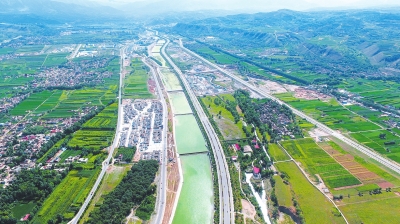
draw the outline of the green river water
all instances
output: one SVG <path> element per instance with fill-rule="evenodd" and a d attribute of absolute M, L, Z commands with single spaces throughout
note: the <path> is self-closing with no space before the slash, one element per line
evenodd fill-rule
<path fill-rule="evenodd" d="M 183 183 L 175 213 L 173 219 L 173 224 L 201 224 L 212 223 L 214 206 L 213 200 L 213 186 L 211 170 L 211 166 L 208 155 L 205 152 L 204 154 L 186 155 L 188 156 L 181 155 L 180 159 L 183 172 Z M 175 133 L 175 137 L 178 153 L 181 154 L 199 152 L 204 152 L 208 151 L 205 140 L 202 134 L 194 115 L 190 114 L 188 115 L 177 115 L 174 117 Z M 192 111 L 188 102 L 183 92 L 176 92 L 172 93 L 168 93 L 171 101 L 174 114 L 191 113 Z M 166 84 L 166 88 L 172 90 L 178 89 L 177 77 L 172 73 L 170 73 L 163 77 L 163 80 Z"/>
<path fill-rule="evenodd" d="M 188 102 L 184 93 L 182 92 L 172 92 L 174 93 L 169 93 L 169 96 L 172 102 L 172 106 L 174 114 L 178 114 L 191 113 L 192 111 L 190 106 Z"/>
<path fill-rule="evenodd" d="M 199 155 L 182 156 L 180 157 L 182 165 L 184 180 L 177 207 L 172 224 L 204 224 L 212 222 L 214 206 L 213 205 L 213 186 L 209 159 L 207 154 L 197 154 Z"/>

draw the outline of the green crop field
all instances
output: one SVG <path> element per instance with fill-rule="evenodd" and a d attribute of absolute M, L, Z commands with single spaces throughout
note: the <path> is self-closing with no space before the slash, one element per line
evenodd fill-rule
<path fill-rule="evenodd" d="M 112 130 L 116 129 L 117 121 L 118 105 L 119 104 L 115 103 L 109 106 L 102 111 L 93 118 L 85 123 L 83 126 L 84 128 L 91 129 Z"/>
<path fill-rule="evenodd" d="M 117 119 L 118 103 L 113 103 L 107 107 L 92 119 L 83 124 L 83 129 L 79 130 L 73 134 L 73 138 L 67 143 L 70 148 L 85 148 L 95 150 L 100 150 L 109 146 L 111 143 L 115 134 L 114 131 L 116 127 Z"/>
<path fill-rule="evenodd" d="M 16 50 L 17 53 L 23 53 L 40 52 L 44 47 L 44 45 L 26 45 L 21 47 Z"/>
<path fill-rule="evenodd" d="M 70 54 L 68 53 L 59 53 L 55 54 L 50 54 L 46 56 L 45 61 L 44 61 L 42 66 L 47 67 L 52 67 L 61 65 L 67 62 L 67 58 L 66 57 Z"/>
<path fill-rule="evenodd" d="M 270 155 L 274 158 L 274 161 L 285 161 L 290 159 L 290 158 L 278 145 L 274 144 L 268 144 L 268 151 Z"/>
<path fill-rule="evenodd" d="M 97 150 L 102 149 L 108 147 L 111 143 L 114 135 L 114 131 L 100 131 L 84 130 L 80 130 L 75 133 L 74 132 L 73 138 L 69 141 L 68 146 L 72 148 L 78 147 L 82 148 L 97 149 Z"/>
<path fill-rule="evenodd" d="M 16 116 L 26 115 L 28 112 L 29 111 L 33 111 L 38 107 L 53 94 L 52 92 L 48 91 L 42 91 L 44 92 L 36 93 L 32 94 L 32 95 L 19 104 L 14 108 L 10 111 L 11 115 Z"/>
<path fill-rule="evenodd" d="M 383 154 L 397 162 L 400 162 L 400 138 L 392 133 L 386 130 L 382 130 L 378 131 L 375 131 L 355 133 L 350 134 L 351 136 L 359 142 L 369 147 L 382 154 Z M 381 134 L 385 135 L 384 137 L 380 138 Z"/>
<path fill-rule="evenodd" d="M 133 69 L 131 73 L 125 77 L 124 84 L 123 92 L 124 98 L 136 99 L 139 98 L 144 99 L 149 98 L 153 98 L 152 94 L 149 92 L 147 84 L 149 78 L 148 76 L 147 69 L 144 64 L 141 60 L 137 58 L 132 61 L 131 65 L 132 69 Z"/>
<path fill-rule="evenodd" d="M 63 91 L 59 99 L 56 107 L 52 109 L 49 113 L 45 114 L 43 118 L 45 119 L 58 118 L 70 117 L 79 115 L 79 111 L 84 107 L 96 106 L 100 106 L 110 102 L 110 100 L 115 99 L 115 93 L 112 93 L 114 87 L 110 87 L 105 89 L 95 88 L 88 88 L 77 90 Z"/>
<path fill-rule="evenodd" d="M 289 93 L 275 95 L 282 100 L 286 102 L 297 109 L 301 110 L 315 118 L 321 122 L 334 129 L 338 129 L 344 131 L 355 132 L 362 131 L 377 130 L 382 129 L 375 124 L 368 121 L 359 115 L 355 114 L 348 110 L 344 107 L 339 104 L 336 100 L 332 99 L 328 102 L 324 102 L 319 100 L 310 100 L 298 99 L 294 97 Z"/>
<path fill-rule="evenodd" d="M 251 73 L 266 77 L 271 80 L 280 81 L 288 83 L 293 83 L 295 82 L 284 77 L 273 74 L 259 67 L 249 63 L 241 61 L 241 60 L 224 53 L 216 51 L 204 45 L 195 44 L 186 46 L 197 52 L 200 55 L 212 62 L 219 64 L 227 65 L 239 64 L 239 69 L 240 73 L 246 74 Z M 287 61 L 286 63 L 280 66 L 279 69 L 283 67 L 288 65 Z M 312 75 L 314 77 L 309 77 L 309 79 L 313 79 L 317 77 L 316 75 Z M 273 67 L 272 65 L 268 67 Z M 309 73 L 308 76 L 311 76 Z"/>
<path fill-rule="evenodd" d="M 275 181 L 275 192 L 279 206 L 283 206 L 287 208 L 290 208 L 292 205 L 293 207 L 291 188 L 290 190 L 290 186 L 284 183 L 282 179 L 279 175 L 278 175 L 273 176 L 273 177 Z"/>
<path fill-rule="evenodd" d="M 287 141 L 281 143 L 284 148 L 291 154 L 293 158 L 301 162 L 305 166 L 306 170 L 312 174 L 319 174 L 324 181 L 327 186 L 332 189 L 341 187 L 361 184 L 361 182 L 351 174 L 331 157 L 322 149 L 310 138 L 305 138 L 307 139 L 302 139 Z"/>
<path fill-rule="evenodd" d="M 47 98 L 45 102 L 36 109 L 33 113 L 36 114 L 42 114 L 48 112 L 54 108 L 59 104 L 59 100 L 62 94 L 62 92 L 61 90 L 57 90 L 48 98 Z"/>
<path fill-rule="evenodd" d="M 353 79 L 350 79 L 338 86 L 340 88 L 346 89 L 352 92 L 357 93 L 361 96 L 366 100 L 373 101 L 373 102 L 387 106 L 392 106 L 396 108 L 400 108 L 400 99 L 398 96 L 398 91 L 400 84 L 392 81 L 380 80 L 372 80 L 357 78 Z"/>
<path fill-rule="evenodd" d="M 344 205 L 342 205 L 339 207 L 346 217 L 350 223 L 398 223 L 398 209 L 396 209 L 400 207 L 400 198 L 394 193 L 387 193 L 385 192 L 379 195 L 370 195 L 366 194 L 362 197 L 355 196 L 349 199 L 356 198 L 357 202 L 347 203 L 347 199 L 343 200 Z"/>
<path fill-rule="evenodd" d="M 276 163 L 275 165 L 280 172 L 284 172 L 288 177 L 289 182 L 292 189 L 295 194 L 295 197 L 303 213 L 305 223 L 345 223 L 344 219 L 340 216 L 337 216 L 337 212 L 333 205 L 329 200 L 325 198 L 325 196 L 308 182 L 301 172 L 293 162 Z"/>
<path fill-rule="evenodd" d="M 67 219 L 71 219 L 79 208 L 89 192 L 95 181 L 96 177 L 100 170 L 96 169 L 97 170 L 83 170 L 79 171 L 75 170 L 70 171 L 68 175 L 64 179 L 55 189 L 52 193 L 43 203 L 42 207 L 32 221 L 34 223 L 47 223 L 48 220 L 55 219 L 56 215 L 59 214 L 63 215 Z"/>

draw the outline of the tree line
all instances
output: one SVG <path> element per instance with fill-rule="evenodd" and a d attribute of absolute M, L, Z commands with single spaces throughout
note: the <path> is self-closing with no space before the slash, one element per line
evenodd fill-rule
<path fill-rule="evenodd" d="M 92 224 L 104 223 L 113 224 L 120 224 L 129 214 L 132 208 L 134 208 L 141 204 L 145 199 L 147 197 L 154 194 L 156 190 L 156 186 L 152 184 L 159 166 L 158 161 L 152 160 L 142 160 L 131 168 L 131 171 L 125 176 L 121 182 L 112 192 L 105 196 L 103 204 L 92 212 L 87 223 Z M 144 209 L 143 208 L 139 211 L 148 210 L 148 208 Z M 146 204 L 150 204 L 148 202 L 146 199 Z"/>

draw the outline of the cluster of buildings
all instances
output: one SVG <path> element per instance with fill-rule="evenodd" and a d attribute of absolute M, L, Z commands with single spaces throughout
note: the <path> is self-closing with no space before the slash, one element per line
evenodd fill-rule
<path fill-rule="evenodd" d="M 108 60 L 103 58 L 104 59 L 98 59 L 94 58 L 88 62 L 83 61 L 79 63 L 69 62 L 66 66 L 58 67 L 53 67 L 45 70 L 40 73 L 36 76 L 35 81 L 31 84 L 35 87 L 58 87 L 56 86 L 71 87 L 86 84 L 98 84 L 102 83 L 105 78 L 110 78 L 113 74 L 108 71 L 94 71 L 93 69 L 103 68 L 103 67 L 107 66 Z"/>
<path fill-rule="evenodd" d="M 199 75 L 199 73 L 189 74 L 188 72 L 186 75 L 186 79 L 188 80 L 189 84 L 193 90 L 194 92 L 195 90 L 196 95 L 213 95 L 220 94 L 220 93 L 232 91 L 231 87 L 229 89 L 216 84 L 213 82 L 214 78 L 212 74 L 203 74 Z"/>
<path fill-rule="evenodd" d="M 302 134 L 299 128 L 298 130 L 293 127 L 295 123 L 293 114 L 290 109 L 284 107 L 278 103 L 272 100 L 271 100 L 258 106 L 257 111 L 260 115 L 260 119 L 262 123 L 267 124 L 272 131 L 271 132 L 281 137 L 284 136 L 289 136 L 294 139 L 296 134 Z M 296 131 L 300 132 L 300 133 L 295 133 Z"/>
<path fill-rule="evenodd" d="M 163 107 L 160 101 L 156 100 L 133 100 L 124 100 L 123 103 L 124 113 L 123 117 L 124 117 L 123 131 L 120 140 L 120 146 L 131 147 L 136 146 L 137 150 L 139 154 L 138 158 L 143 159 L 159 159 L 159 154 L 162 146 L 163 126 Z"/>
<path fill-rule="evenodd" d="M 20 95 L 19 95 L 11 97 L 7 97 L 0 99 L 0 113 L 5 113 L 13 108 L 18 104 L 23 101 L 23 100 L 29 96 L 28 94 L 22 94 Z M 26 87 L 21 87 L 24 88 Z"/>
<path fill-rule="evenodd" d="M 232 82 L 230 78 L 225 78 L 218 70 L 212 69 L 201 61 L 199 59 L 195 58 L 183 51 L 178 47 L 170 47 L 169 50 L 175 53 L 170 56 L 184 62 L 188 62 L 191 66 L 190 70 L 186 71 L 185 74 L 186 78 L 194 92 L 198 95 L 214 95 L 227 92 L 233 92 L 233 87 L 229 84 Z"/>
<path fill-rule="evenodd" d="M 35 167 L 36 159 L 32 159 L 51 138 L 53 136 L 60 132 L 63 132 L 65 129 L 70 127 L 88 113 L 96 107 L 87 107 L 75 116 L 68 118 L 60 118 L 41 120 L 35 120 L 32 118 L 21 119 L 21 117 L 12 117 L 17 123 L 9 122 L 0 124 L 0 128 L 2 128 L 2 132 L 0 138 L 0 181 L 6 186 L 11 183 L 14 178 L 16 173 L 23 169 L 29 169 Z M 59 155 L 64 151 L 60 149 L 60 153 L 58 153 L 52 158 L 47 161 L 49 163 L 45 166 L 40 167 L 46 169 L 53 168 L 52 164 L 60 162 L 60 158 Z M 14 152 L 21 151 L 25 156 L 27 158 L 19 163 L 18 156 L 7 154 L 11 148 Z M 27 133 L 28 128 L 41 126 L 47 133 Z M 76 158 L 72 158 L 73 162 L 83 162 Z"/>

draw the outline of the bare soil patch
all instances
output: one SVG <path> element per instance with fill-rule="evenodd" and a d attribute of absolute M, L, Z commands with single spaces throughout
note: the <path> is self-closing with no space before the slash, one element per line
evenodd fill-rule
<path fill-rule="evenodd" d="M 302 99 L 311 100 L 315 100 L 319 99 L 325 101 L 327 101 L 332 98 L 331 97 L 327 95 L 320 93 L 316 91 L 302 88 L 296 88 L 294 92 L 294 97 Z"/>
<path fill-rule="evenodd" d="M 242 214 L 244 215 L 245 219 L 248 218 L 252 219 L 253 221 L 256 214 L 256 211 L 254 206 L 249 202 L 247 200 L 241 199 L 242 207 Z"/>
<path fill-rule="evenodd" d="M 380 177 L 376 174 L 371 172 L 368 172 L 364 173 L 358 173 L 352 174 L 355 176 L 361 180 L 361 181 L 365 181 L 370 180 L 380 179 Z"/>
<path fill-rule="evenodd" d="M 355 168 L 353 168 L 349 169 L 350 172 L 354 174 L 359 173 L 364 173 L 369 172 L 366 168 L 359 166 L 361 167 Z"/>
<path fill-rule="evenodd" d="M 379 187 L 383 188 L 382 189 L 394 187 L 394 184 L 393 184 L 389 182 L 385 181 L 383 182 L 377 183 Z M 394 192 L 396 193 L 396 195 L 400 196 L 398 192 Z"/>
<path fill-rule="evenodd" d="M 360 164 L 354 161 L 350 161 L 342 162 L 338 161 L 341 165 L 348 169 L 354 168 L 357 167 L 357 168 L 361 166 L 362 167 Z"/>
<path fill-rule="evenodd" d="M 354 157 L 351 155 L 347 154 L 345 155 L 341 155 L 335 156 L 335 158 L 337 161 L 342 163 L 348 161 L 354 161 Z"/>

